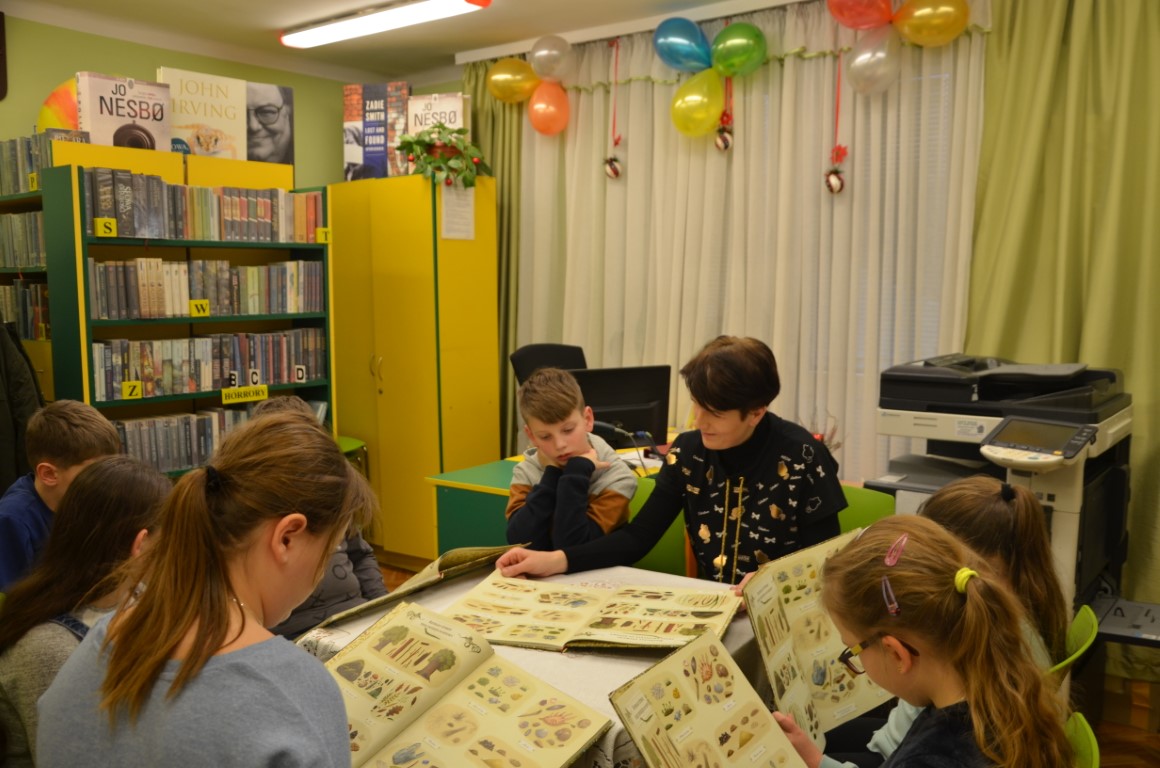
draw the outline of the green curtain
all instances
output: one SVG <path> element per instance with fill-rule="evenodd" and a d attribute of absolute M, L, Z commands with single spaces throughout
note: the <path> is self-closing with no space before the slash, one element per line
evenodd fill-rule
<path fill-rule="evenodd" d="M 496 177 L 498 218 L 498 276 L 500 401 L 501 435 L 500 456 L 512 455 L 516 450 L 516 421 L 514 415 L 515 382 L 508 357 L 515 347 L 518 268 L 519 262 L 520 160 L 523 118 L 522 104 L 506 104 L 492 97 L 486 87 L 487 72 L 493 61 L 467 63 L 463 75 L 463 91 L 471 96 L 472 134 Z"/>
<path fill-rule="evenodd" d="M 1130 599 L 1160 603 L 1160 472 L 1155 468 L 1160 441 L 1160 359 L 1154 334 L 1160 325 L 1160 123 L 1160 2 L 1153 0 L 993 0 L 992 32 L 986 48 L 985 112 L 977 195 L 977 213 L 965 347 L 974 354 L 998 354 L 1024 362 L 1079 362 L 1122 369 L 1134 401 L 1129 554 L 1123 590 Z M 1160 680 L 1160 654 L 1113 645 L 1107 672 L 1131 678 Z"/>

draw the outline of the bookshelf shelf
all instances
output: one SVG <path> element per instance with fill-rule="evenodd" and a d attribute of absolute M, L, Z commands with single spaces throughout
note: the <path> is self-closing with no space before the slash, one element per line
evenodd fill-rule
<path fill-rule="evenodd" d="M 232 248 L 252 250 L 303 251 L 320 251 L 326 248 L 326 244 L 312 243 L 249 241 L 197 240 L 133 238 L 112 238 L 85 236 L 84 240 L 85 246 L 128 246 L 154 248 Z"/>
<path fill-rule="evenodd" d="M 92 320 L 89 325 L 93 328 L 158 326 L 169 325 L 228 324 L 251 323 L 263 321 L 302 320 L 319 320 L 328 318 L 325 312 L 314 312 L 312 313 L 289 313 L 195 317 L 150 318 L 119 320 Z"/>
<path fill-rule="evenodd" d="M 231 376 L 265 386 L 268 394 L 297 394 L 317 404 L 319 412 L 333 413 L 332 329 L 329 303 L 330 257 L 327 243 L 200 239 L 207 233 L 231 232 L 226 226 L 251 221 L 255 227 L 236 232 L 283 239 L 326 226 L 325 195 L 293 195 L 290 166 L 189 157 L 165 152 L 54 142 L 55 167 L 44 169 L 40 176 L 53 326 L 52 367 L 57 397 L 83 400 L 104 411 L 117 428 L 128 452 L 175 476 L 204 462 L 225 433 L 245 420 L 252 403 L 228 397 Z M 86 234 L 86 221 L 107 218 L 108 189 L 95 182 L 108 173 L 97 169 L 127 170 L 131 184 L 115 188 L 116 217 L 129 216 L 124 232 L 146 220 L 152 234 L 167 231 L 158 225 L 158 211 L 182 235 L 181 223 L 198 219 L 197 239 L 126 237 L 104 238 Z M 261 201 L 264 189 L 269 206 L 250 208 L 251 218 L 227 215 L 226 204 L 237 203 L 249 188 L 251 200 Z M 117 399 L 123 382 L 140 382 L 146 398 Z M 159 317 L 167 312 L 186 311 L 200 301 L 210 308 L 208 316 Z M 141 175 L 148 195 L 125 206 L 123 193 L 136 195 Z M 276 198 L 295 203 L 280 208 L 283 218 L 274 215 Z M 310 218 L 299 219 L 298 205 L 310 206 Z M 308 377 L 306 381 L 286 382 L 285 370 L 291 378 Z M 90 182 L 99 192 L 88 200 Z"/>
<path fill-rule="evenodd" d="M 19 275 L 44 275 L 48 272 L 46 267 L 0 267 L 0 274 L 21 276 Z"/>
<path fill-rule="evenodd" d="M 139 406 L 143 404 L 182 402 L 194 400 L 216 399 L 220 401 L 222 395 L 226 390 L 219 389 L 209 391 L 185 393 L 127 400 L 111 400 L 95 401 L 91 403 L 94 407 L 101 409 L 119 408 Z M 270 392 L 282 391 L 286 392 L 301 389 L 321 387 L 328 387 L 330 383 L 329 379 L 316 379 L 308 381 L 295 383 L 265 385 Z"/>
<path fill-rule="evenodd" d="M 41 206 L 42 196 L 40 192 L 28 192 L 0 196 L 0 214 L 7 213 L 20 213 L 40 210 Z"/>

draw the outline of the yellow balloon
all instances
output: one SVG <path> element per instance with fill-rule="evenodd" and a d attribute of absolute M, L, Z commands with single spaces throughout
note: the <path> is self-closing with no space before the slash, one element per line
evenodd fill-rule
<path fill-rule="evenodd" d="M 528 100 L 541 82 L 530 64 L 524 60 L 513 58 L 506 58 L 498 61 L 489 69 L 487 76 L 487 88 L 493 97 L 506 103 L 517 103 Z"/>
<path fill-rule="evenodd" d="M 717 127 L 725 107 L 724 89 L 720 76 L 715 70 L 710 68 L 700 72 L 689 79 L 679 87 L 671 105 L 671 119 L 677 129 L 683 134 L 690 137 L 699 137 L 713 132 Z"/>
<path fill-rule="evenodd" d="M 969 21 L 969 7 L 966 0 L 908 0 L 894 16 L 892 22 L 902 38 L 914 44 L 925 47 L 937 47 L 951 42 L 965 30 Z"/>

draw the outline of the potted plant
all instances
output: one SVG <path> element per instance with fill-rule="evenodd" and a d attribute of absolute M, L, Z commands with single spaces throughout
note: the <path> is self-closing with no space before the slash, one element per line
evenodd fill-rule
<path fill-rule="evenodd" d="M 491 175 L 491 169 L 483 160 L 481 151 L 468 137 L 467 128 L 450 128 L 442 123 L 437 123 L 415 134 L 407 134 L 400 137 L 396 150 L 406 155 L 408 161 L 414 164 L 414 172 L 428 177 L 438 184 L 453 185 L 457 179 L 466 188 L 474 187 L 477 174 Z"/>

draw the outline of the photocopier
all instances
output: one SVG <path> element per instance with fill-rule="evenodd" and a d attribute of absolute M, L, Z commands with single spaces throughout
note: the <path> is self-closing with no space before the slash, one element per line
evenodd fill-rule
<path fill-rule="evenodd" d="M 1084 364 L 1023 365 L 1002 358 L 950 354 L 893 366 L 881 372 L 877 430 L 882 435 L 926 439 L 926 452 L 890 458 L 887 474 L 864 485 L 894 495 L 898 513 L 914 512 L 931 493 L 957 478 L 984 473 L 1033 490 L 1047 514 L 1056 568 L 1067 601 L 1092 604 L 1101 622 L 1101 636 L 1111 641 L 1160 646 L 1160 622 L 1155 617 L 1157 607 L 1118 599 L 1120 575 L 1127 553 L 1126 517 L 1130 486 L 1129 454 L 1133 411 L 1131 395 L 1123 391 L 1123 375 L 1119 370 L 1090 368 Z"/>

